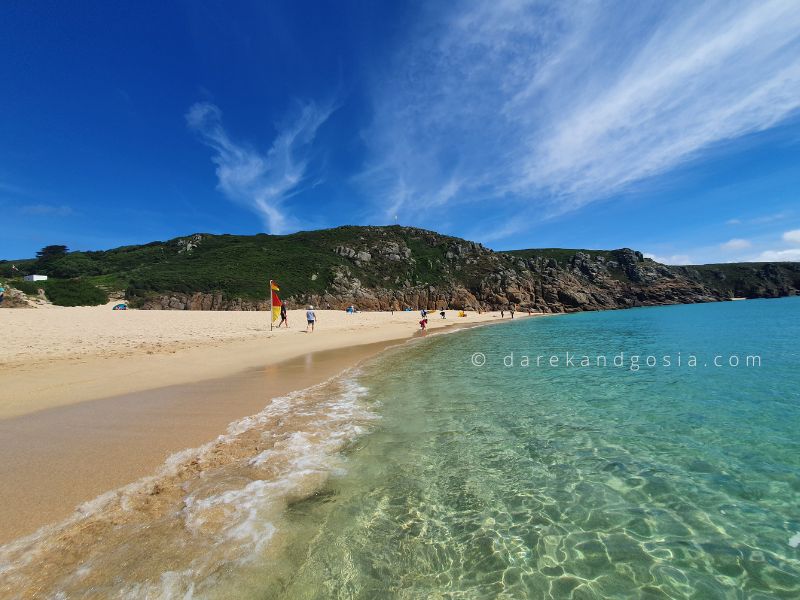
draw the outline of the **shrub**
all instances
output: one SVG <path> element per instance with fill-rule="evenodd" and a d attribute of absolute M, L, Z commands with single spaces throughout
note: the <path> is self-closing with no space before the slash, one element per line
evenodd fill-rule
<path fill-rule="evenodd" d="M 35 296 L 38 294 L 38 290 L 45 287 L 41 284 L 45 282 L 32 282 L 21 280 L 9 282 L 10 286 L 30 296 Z"/>
<path fill-rule="evenodd" d="M 44 287 L 47 298 L 54 304 L 61 306 L 91 306 L 104 304 L 108 302 L 108 296 L 106 292 L 87 281 L 80 279 L 72 279 L 68 280 L 57 280 L 47 281 Z"/>

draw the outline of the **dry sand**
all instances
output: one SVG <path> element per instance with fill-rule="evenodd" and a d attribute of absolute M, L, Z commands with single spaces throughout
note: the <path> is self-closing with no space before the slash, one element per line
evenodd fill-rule
<path fill-rule="evenodd" d="M 0 310 L 0 419 L 26 414 L 43 409 L 167 386 L 223 377 L 252 368 L 273 364 L 309 353 L 412 337 L 419 329 L 419 312 L 372 312 L 349 315 L 342 311 L 317 310 L 318 324 L 315 333 L 305 334 L 305 310 L 289 310 L 290 328 L 270 330 L 268 312 L 138 311 L 112 311 L 110 305 L 97 307 Z M 429 319 L 429 328 L 433 330 L 452 325 L 498 321 L 499 313 L 468 313 L 467 318 L 457 318 L 457 311 L 449 311 L 446 321 L 433 314 Z"/>
<path fill-rule="evenodd" d="M 305 310 L 289 311 L 290 328 L 270 331 L 267 312 L 112 311 L 110 306 L 96 307 L 0 310 L 0 453 L 4 458 L 0 466 L 0 544 L 69 515 L 79 503 L 152 473 L 171 453 L 206 442 L 223 432 L 227 423 L 262 410 L 269 398 L 313 385 L 374 354 L 392 343 L 419 335 L 419 312 L 346 314 L 342 311 L 317 311 L 318 325 L 314 333 L 305 333 Z M 448 326 L 500 322 L 499 313 L 470 314 L 464 319 L 451 310 L 446 321 L 432 313 L 428 327 L 434 331 Z"/>

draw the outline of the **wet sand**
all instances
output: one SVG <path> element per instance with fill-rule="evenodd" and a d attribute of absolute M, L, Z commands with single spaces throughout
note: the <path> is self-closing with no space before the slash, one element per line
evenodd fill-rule
<path fill-rule="evenodd" d="M 221 377 L 121 394 L 108 398 L 66 404 L 0 419 L 0 512 L 0 545 L 32 533 L 42 526 L 65 519 L 82 503 L 154 473 L 171 454 L 206 443 L 223 433 L 230 422 L 260 412 L 273 398 L 318 384 L 391 346 L 420 336 L 420 331 L 390 329 L 374 331 L 383 341 L 306 353 L 281 362 L 274 362 Z M 205 353 L 246 354 L 245 362 L 263 356 L 248 350 L 256 343 L 263 346 L 264 340 L 243 340 L 200 350 Z M 477 326 L 480 322 L 450 321 L 438 324 L 440 330 Z M 70 361 L 55 361 L 47 375 L 53 377 L 53 370 L 66 368 Z M 76 381 L 81 382 L 81 364 L 72 364 Z M 193 365 L 196 380 L 203 375 L 202 363 Z M 89 379 L 71 389 L 80 392 L 92 384 Z M 315 340 L 334 342 L 334 337 L 318 336 Z M 152 379 L 158 382 L 160 373 L 155 372 Z M 97 360 L 88 368 L 97 370 Z"/>
<path fill-rule="evenodd" d="M 56 407 L 181 384 L 226 377 L 314 352 L 407 338 L 419 330 L 417 312 L 374 312 L 349 315 L 342 311 L 316 310 L 319 321 L 316 332 L 305 334 L 305 310 L 289 310 L 290 328 L 270 329 L 268 316 L 265 312 L 165 311 L 112 311 L 110 306 L 90 307 L 0 310 L 0 420 Z M 432 315 L 428 326 L 434 330 L 454 325 L 500 321 L 498 313 L 471 314 L 462 320 L 451 310 L 447 321 Z"/>
<path fill-rule="evenodd" d="M 192 384 L 179 385 L 53 408 L 0 421 L 0 482 L 0 544 L 30 533 L 48 523 L 66 518 L 81 503 L 154 472 L 170 454 L 208 442 L 223 432 L 231 421 L 261 411 L 271 398 L 320 383 L 397 342 L 389 341 L 344 349 L 315 352 L 277 364 L 246 371 L 236 375 Z"/>

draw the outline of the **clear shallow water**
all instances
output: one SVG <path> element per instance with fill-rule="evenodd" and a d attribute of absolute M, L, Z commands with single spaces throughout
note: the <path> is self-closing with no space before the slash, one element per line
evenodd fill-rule
<path fill-rule="evenodd" d="M 698 598 L 800 598 L 800 319 L 800 298 L 667 307 L 529 319 L 419 340 L 381 355 L 369 364 L 323 384 L 270 401 L 262 412 L 232 424 L 227 433 L 199 448 L 177 453 L 155 475 L 90 502 L 70 519 L 0 548 L 0 598 Z M 747 356 L 760 356 L 761 366 L 747 365 Z M 607 358 L 607 367 L 596 367 L 599 354 Z"/>
<path fill-rule="evenodd" d="M 330 479 L 320 494 L 289 507 L 284 526 L 290 538 L 281 571 L 263 564 L 250 581 L 254 595 L 307 598 L 350 597 L 567 598 L 800 598 L 800 549 L 791 546 L 800 530 L 800 365 L 800 298 L 655 308 L 534 319 L 438 337 L 384 355 L 358 378 L 369 391 L 364 400 L 382 419 L 347 452 L 346 470 Z M 629 368 L 563 367 L 504 367 L 501 360 L 513 351 L 516 357 L 558 354 L 567 351 L 612 359 L 618 352 L 673 356 L 672 367 Z M 761 367 L 712 367 L 715 354 L 726 365 L 730 356 L 761 355 Z M 479 368 L 470 363 L 475 351 L 486 354 L 486 364 Z M 697 356 L 697 367 L 686 366 L 690 355 Z"/>

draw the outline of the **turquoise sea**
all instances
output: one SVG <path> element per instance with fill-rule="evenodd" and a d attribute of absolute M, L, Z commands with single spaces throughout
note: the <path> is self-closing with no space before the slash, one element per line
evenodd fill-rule
<path fill-rule="evenodd" d="M 527 319 L 430 338 L 386 353 L 365 368 L 357 380 L 367 391 L 361 399 L 381 418 L 346 451 L 346 466 L 314 497 L 289 507 L 287 525 L 295 538 L 285 557 L 291 565 L 278 581 L 265 574 L 263 594 L 295 598 L 800 598 L 800 298 L 661 307 Z M 566 352 L 592 357 L 594 367 L 563 366 Z M 630 354 L 659 357 L 658 366 L 630 369 Z M 561 355 L 560 366 L 534 366 L 537 356 Z M 596 367 L 596 355 L 607 354 L 610 367 Z M 477 351 L 487 356 L 483 367 L 471 364 Z M 612 358 L 624 351 L 625 367 L 614 367 Z M 745 364 L 745 356 L 760 356 L 761 366 Z M 518 366 L 522 355 L 533 357 L 528 368 Z M 502 364 L 512 351 L 515 355 L 513 368 Z M 664 355 L 673 356 L 670 367 L 663 366 Z"/>
<path fill-rule="evenodd" d="M 324 384 L 269 401 L 263 412 L 232 423 L 225 436 L 171 457 L 157 474 L 91 502 L 65 523 L 0 549 L 0 597 L 204 599 L 420 599 L 425 598 L 666 599 L 800 599 L 800 297 L 528 318 L 414 339 Z"/>

